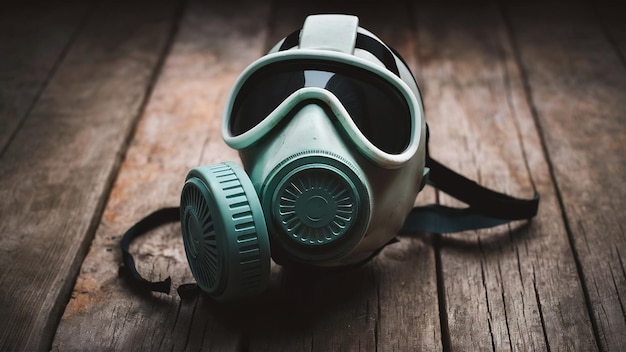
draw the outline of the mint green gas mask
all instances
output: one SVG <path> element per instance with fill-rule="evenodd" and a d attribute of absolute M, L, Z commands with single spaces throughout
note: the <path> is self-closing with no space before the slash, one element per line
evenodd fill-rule
<path fill-rule="evenodd" d="M 365 259 L 395 236 L 406 218 L 423 183 L 425 158 L 425 125 L 419 91 L 409 70 L 379 39 L 358 26 L 358 17 L 339 15 L 308 16 L 294 46 L 285 39 L 267 55 L 250 65 L 239 77 L 231 93 L 224 116 L 222 133 L 227 145 L 239 150 L 245 172 L 235 163 L 226 163 L 196 168 L 189 173 L 181 196 L 181 217 L 184 243 L 191 269 L 200 287 L 211 294 L 219 289 L 220 275 L 241 276 L 241 285 L 260 291 L 269 277 L 270 251 L 276 262 L 283 264 L 294 262 L 319 266 L 333 266 L 356 263 Z M 374 44 L 379 52 L 371 53 L 358 45 L 364 40 Z M 377 58 L 380 51 L 387 56 Z M 385 64 L 392 65 L 395 74 Z M 228 265 L 226 272 L 220 265 Z"/>
<path fill-rule="evenodd" d="M 220 302 L 257 294 L 264 290 L 269 278 L 271 257 L 280 265 L 294 264 L 327 267 L 355 264 L 365 260 L 396 236 L 403 226 L 409 231 L 440 229 L 445 232 L 449 229 L 436 223 L 457 221 L 462 224 L 452 230 L 493 226 L 517 218 L 527 218 L 533 212 L 495 215 L 481 210 L 478 217 L 493 216 L 496 220 L 463 225 L 469 214 L 449 216 L 441 212 L 431 213 L 425 208 L 418 212 L 413 207 L 416 196 L 426 183 L 430 170 L 442 170 L 440 164 L 427 165 L 426 128 L 421 97 L 413 75 L 401 58 L 370 32 L 358 26 L 358 17 L 345 15 L 314 15 L 307 18 L 302 29 L 283 39 L 265 56 L 250 65 L 237 80 L 230 95 L 224 115 L 222 133 L 225 142 L 239 152 L 243 166 L 229 162 L 195 168 L 188 173 L 181 195 L 180 214 L 184 246 L 191 271 L 199 287 Z M 464 179 L 449 181 L 467 190 L 474 186 L 463 187 Z M 489 191 L 508 200 L 522 201 Z M 127 263 L 138 277 L 133 265 Z"/>

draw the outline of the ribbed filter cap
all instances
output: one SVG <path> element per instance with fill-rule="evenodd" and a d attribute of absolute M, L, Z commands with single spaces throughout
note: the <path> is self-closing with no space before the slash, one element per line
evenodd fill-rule
<path fill-rule="evenodd" d="M 354 248 L 363 236 L 369 222 L 369 193 L 363 180 L 351 165 L 334 154 L 313 151 L 307 154 L 303 153 L 287 159 L 282 163 L 279 171 L 271 177 L 266 186 L 266 193 L 273 196 L 264 198 L 266 209 L 271 211 L 272 231 L 275 231 L 274 254 L 292 261 L 317 265 L 340 258 Z"/>
<path fill-rule="evenodd" d="M 290 174 L 281 184 L 276 198 L 279 199 L 277 217 L 282 228 L 290 237 L 303 244 L 316 246 L 328 244 L 338 239 L 349 230 L 356 217 L 358 200 L 358 196 L 349 180 L 338 173 L 322 168 L 306 168 Z"/>
<path fill-rule="evenodd" d="M 194 168 L 188 175 L 181 196 L 181 222 L 184 246 L 191 271 L 199 287 L 218 301 L 226 301 L 259 294 L 267 287 L 270 271 L 270 250 L 267 229 L 259 199 L 250 180 L 242 168 L 234 163 L 227 162 L 219 164 Z"/>

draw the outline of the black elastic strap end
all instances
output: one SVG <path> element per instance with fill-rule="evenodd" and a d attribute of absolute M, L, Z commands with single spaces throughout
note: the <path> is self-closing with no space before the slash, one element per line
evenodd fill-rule
<path fill-rule="evenodd" d="M 155 211 L 138 222 L 122 235 L 120 242 L 120 247 L 122 254 L 123 265 L 119 268 L 119 275 L 128 279 L 129 283 L 140 290 L 145 291 L 159 292 L 169 294 L 171 289 L 171 278 L 169 277 L 162 281 L 150 281 L 143 278 L 137 270 L 134 259 L 129 250 L 131 242 L 138 237 L 143 235 L 153 229 L 164 224 L 172 222 L 180 221 L 180 211 L 178 207 L 172 207 L 170 208 L 165 208 Z"/>
<path fill-rule="evenodd" d="M 197 284 L 193 283 L 188 283 L 190 284 L 182 284 L 177 288 L 177 292 L 180 298 L 184 301 L 192 298 L 202 293 L 201 289 L 199 288 Z"/>

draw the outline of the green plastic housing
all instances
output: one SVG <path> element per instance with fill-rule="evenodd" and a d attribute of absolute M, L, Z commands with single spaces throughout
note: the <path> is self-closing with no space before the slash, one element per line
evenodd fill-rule
<path fill-rule="evenodd" d="M 270 248 L 268 235 L 263 213 L 256 193 L 248 177 L 240 166 L 231 162 L 227 162 L 214 165 L 199 167 L 189 172 L 181 194 L 181 223 L 184 246 L 191 271 L 199 287 L 215 299 L 222 302 L 259 294 L 267 287 L 270 271 Z"/>

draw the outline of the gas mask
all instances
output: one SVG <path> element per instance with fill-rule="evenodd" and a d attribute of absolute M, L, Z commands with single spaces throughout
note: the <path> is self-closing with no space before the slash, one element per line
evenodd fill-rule
<path fill-rule="evenodd" d="M 373 34 L 359 26 L 357 17 L 345 15 L 314 15 L 307 18 L 302 28 L 282 40 L 265 56 L 253 63 L 240 75 L 231 92 L 223 118 L 222 135 L 227 145 L 239 151 L 243 168 L 234 162 L 196 167 L 188 173 L 182 189 L 180 207 L 156 213 L 141 221 L 123 236 L 122 249 L 126 270 L 134 280 L 155 291 L 169 292 L 169 282 L 149 283 L 136 272 L 128 247 L 134 237 L 163 222 L 180 219 L 184 246 L 190 268 L 199 288 L 218 301 L 226 301 L 257 295 L 265 289 L 269 280 L 271 259 L 281 265 L 301 265 L 319 267 L 338 267 L 366 261 L 401 231 L 451 232 L 494 226 L 513 220 L 532 218 L 537 212 L 538 196 L 527 200 L 513 198 L 484 188 L 429 158 L 427 151 L 427 131 L 420 92 L 411 72 L 401 58 Z M 416 196 L 430 178 L 431 183 L 470 205 L 462 209 L 433 206 L 413 208 Z"/>

